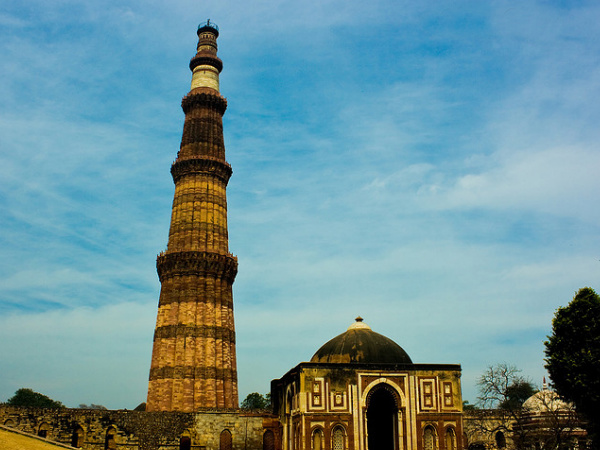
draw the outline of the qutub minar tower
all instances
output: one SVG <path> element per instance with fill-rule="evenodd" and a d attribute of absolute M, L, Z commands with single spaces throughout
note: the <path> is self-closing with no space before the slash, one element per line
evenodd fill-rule
<path fill-rule="evenodd" d="M 227 106 L 226 99 L 219 93 L 219 74 L 222 69 L 222 62 L 217 56 L 218 27 L 209 21 L 199 26 L 197 52 L 190 62 L 190 68 L 193 72 L 190 92 L 182 99 L 182 108 L 185 114 L 183 133 L 179 152 L 171 168 L 175 190 L 167 249 L 157 257 L 157 269 L 161 286 L 150 373 L 147 403 L 147 411 L 176 411 L 191 412 L 208 408 L 229 409 L 238 407 L 238 397 L 232 287 L 237 271 L 237 258 L 229 253 L 228 240 L 226 189 L 232 170 L 225 158 L 222 118 Z"/>

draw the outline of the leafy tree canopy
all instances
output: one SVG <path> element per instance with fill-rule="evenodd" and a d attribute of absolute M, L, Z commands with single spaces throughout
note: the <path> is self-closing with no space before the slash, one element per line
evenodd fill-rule
<path fill-rule="evenodd" d="M 241 409 L 248 410 L 263 410 L 270 409 L 271 405 L 270 394 L 266 394 L 265 396 L 255 392 L 250 394 L 242 401 L 241 405 Z"/>
<path fill-rule="evenodd" d="M 477 409 L 478 408 L 474 405 L 470 404 L 468 400 L 464 400 L 463 403 L 463 410 L 466 411 L 473 411 Z"/>
<path fill-rule="evenodd" d="M 600 296 L 592 289 L 587 287 L 579 290 L 571 302 L 565 307 L 561 307 L 556 311 L 552 324 L 552 334 L 545 343 L 546 366 L 556 392 L 567 400 L 573 402 L 578 412 L 588 419 L 588 429 L 593 435 L 597 444 L 600 433 L 600 367 Z"/>
<path fill-rule="evenodd" d="M 507 387 L 505 392 L 506 398 L 498 404 L 500 409 L 516 410 L 522 407 L 523 403 L 530 397 L 536 393 L 536 390 L 529 381 L 520 378 L 515 380 Z"/>
<path fill-rule="evenodd" d="M 45 395 L 34 391 L 28 388 L 22 388 L 17 390 L 14 396 L 7 400 L 7 404 L 13 406 L 37 407 L 42 408 L 64 408 L 64 405 L 60 402 L 53 400 Z"/>

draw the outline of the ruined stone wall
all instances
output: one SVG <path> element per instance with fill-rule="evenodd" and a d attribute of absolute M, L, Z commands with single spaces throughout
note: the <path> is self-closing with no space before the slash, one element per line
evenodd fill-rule
<path fill-rule="evenodd" d="M 273 419 L 270 415 L 245 413 L 235 410 L 230 412 L 214 411 L 204 411 L 199 413 L 118 411 L 74 409 L 52 409 L 13 407 L 0 404 L 0 423 L 27 433 L 40 436 L 59 442 L 88 450 L 175 450 L 180 448 L 181 437 L 191 442 L 191 449 L 206 450 L 220 450 L 222 438 L 229 438 L 233 448 L 252 450 L 262 450 L 263 434 Z"/>
<path fill-rule="evenodd" d="M 231 434 L 232 448 L 239 449 L 254 449 L 258 450 L 262 449 L 262 441 L 264 430 L 264 424 L 265 416 L 258 414 L 250 414 L 208 412 L 195 415 L 195 442 L 207 449 L 219 449 L 221 434 L 229 432 Z"/>

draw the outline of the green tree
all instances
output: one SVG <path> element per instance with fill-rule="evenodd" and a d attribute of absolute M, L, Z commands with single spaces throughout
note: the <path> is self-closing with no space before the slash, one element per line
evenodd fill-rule
<path fill-rule="evenodd" d="M 520 409 L 526 400 L 536 393 L 536 390 L 533 386 L 530 381 L 520 378 L 513 381 L 506 389 L 505 396 L 507 397 L 499 403 L 498 407 L 502 409 L 515 410 Z"/>
<path fill-rule="evenodd" d="M 60 402 L 53 400 L 45 395 L 34 391 L 28 388 L 21 388 L 16 391 L 15 395 L 8 400 L 6 404 L 13 406 L 38 407 L 41 408 L 64 408 L 64 405 Z"/>
<path fill-rule="evenodd" d="M 468 400 L 464 400 L 463 403 L 463 411 L 473 411 L 477 409 L 478 408 L 474 405 L 470 404 Z"/>
<path fill-rule="evenodd" d="M 250 394 L 242 401 L 241 405 L 241 409 L 248 410 L 264 410 L 269 409 L 271 405 L 270 398 L 270 393 L 265 396 L 255 392 Z"/>
<path fill-rule="evenodd" d="M 571 302 L 565 307 L 558 308 L 552 322 L 552 334 L 545 343 L 546 366 L 556 392 L 564 398 L 574 404 L 578 413 L 588 420 L 588 431 L 593 437 L 596 448 L 600 445 L 600 371 L 600 297 L 593 289 L 586 287 L 579 290 Z"/>

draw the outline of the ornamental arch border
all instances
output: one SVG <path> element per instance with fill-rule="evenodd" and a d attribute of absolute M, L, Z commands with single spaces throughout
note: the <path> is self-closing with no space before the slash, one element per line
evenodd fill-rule
<path fill-rule="evenodd" d="M 441 437 L 440 436 L 440 432 L 435 422 L 431 421 L 426 421 L 421 423 L 421 427 L 420 434 L 423 448 L 425 448 L 425 433 L 428 429 L 432 431 L 432 438 L 433 440 L 432 445 L 434 450 L 440 449 L 441 442 L 440 441 Z"/>
<path fill-rule="evenodd" d="M 443 429 L 444 431 L 444 445 L 447 450 L 458 450 L 458 435 L 456 430 L 456 426 L 452 424 L 446 424 Z M 449 438 L 451 441 L 451 446 L 447 445 L 449 444 Z"/>
<path fill-rule="evenodd" d="M 428 427 L 433 429 L 435 437 L 438 438 L 440 434 L 439 435 L 438 424 L 433 420 L 428 420 L 421 422 L 421 432 L 423 432 Z M 452 426 L 448 426 L 446 427 L 442 427 L 443 430 Z"/>
<path fill-rule="evenodd" d="M 348 449 L 348 439 L 349 441 L 348 432 L 346 426 L 341 422 L 337 421 L 331 425 L 330 430 L 330 434 L 329 438 L 330 442 L 330 449 L 337 450 L 341 446 L 342 449 Z M 338 443 L 336 440 L 338 430 L 341 434 L 341 442 Z"/>
<path fill-rule="evenodd" d="M 367 409 L 370 396 L 377 390 L 379 385 L 381 385 L 393 395 L 397 407 L 399 411 L 407 405 L 406 398 L 400 386 L 394 382 L 385 377 L 381 377 L 369 383 L 361 394 L 360 403 L 361 408 L 365 410 Z"/>
<path fill-rule="evenodd" d="M 315 445 L 315 438 L 318 434 L 319 435 L 320 443 L 320 449 L 323 450 L 325 447 L 326 436 L 324 427 L 321 425 L 312 425 L 310 428 L 310 441 L 311 449 L 313 449 L 317 448 Z"/>

